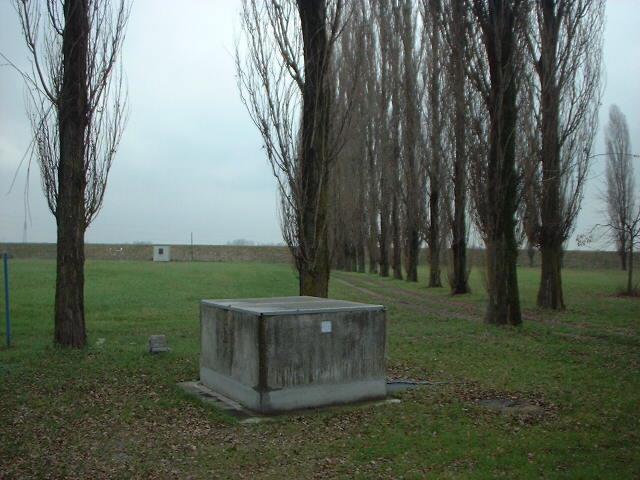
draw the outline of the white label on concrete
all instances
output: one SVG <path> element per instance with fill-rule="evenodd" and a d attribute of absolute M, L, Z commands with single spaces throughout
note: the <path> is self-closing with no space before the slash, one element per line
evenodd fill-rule
<path fill-rule="evenodd" d="M 322 321 L 321 324 L 321 332 L 324 333 L 331 333 L 332 331 L 332 322 L 330 321 Z"/>

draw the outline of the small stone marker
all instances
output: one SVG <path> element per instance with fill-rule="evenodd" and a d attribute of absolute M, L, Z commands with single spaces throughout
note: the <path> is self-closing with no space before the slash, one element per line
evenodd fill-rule
<path fill-rule="evenodd" d="M 168 348 L 165 335 L 151 335 L 149 338 L 149 353 L 153 354 L 166 352 L 170 351 L 169 346 Z"/>

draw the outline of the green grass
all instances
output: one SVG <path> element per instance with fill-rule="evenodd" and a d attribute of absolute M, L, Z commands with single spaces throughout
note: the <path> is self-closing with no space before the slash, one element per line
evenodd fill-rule
<path fill-rule="evenodd" d="M 482 324 L 484 293 L 479 271 L 472 275 L 473 294 L 455 298 L 440 290 L 364 274 L 333 273 L 331 297 L 386 304 L 388 308 L 388 369 L 390 375 L 443 382 L 401 394 L 401 404 L 347 407 L 278 418 L 275 422 L 247 426 L 182 394 L 174 384 L 198 377 L 198 301 L 203 298 L 248 297 L 296 295 L 298 281 L 288 265 L 205 263 L 87 262 L 86 303 L 89 346 L 85 351 L 66 351 L 53 346 L 52 308 L 55 268 L 53 261 L 12 261 L 11 267 L 14 348 L 0 350 L 0 478 L 36 477 L 195 478 L 634 478 L 640 477 L 639 413 L 640 409 L 640 301 L 615 296 L 625 277 L 620 271 L 564 271 L 566 313 L 549 313 L 535 309 L 538 270 L 518 270 L 525 317 L 523 328 L 496 328 Z M 540 405 L 537 415 L 509 416 L 481 408 L 478 399 L 509 396 Z M 172 352 L 154 357 L 145 352 L 149 334 L 166 333 Z"/>

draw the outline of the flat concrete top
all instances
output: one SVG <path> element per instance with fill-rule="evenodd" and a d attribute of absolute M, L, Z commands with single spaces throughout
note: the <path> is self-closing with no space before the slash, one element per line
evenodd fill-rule
<path fill-rule="evenodd" d="M 202 300 L 202 303 L 225 309 L 242 312 L 270 316 L 281 315 L 324 313 L 354 311 L 375 311 L 384 310 L 384 306 L 367 304 L 340 300 L 336 300 L 307 296 L 293 296 L 290 297 L 254 298 L 244 299 L 222 299 Z"/>

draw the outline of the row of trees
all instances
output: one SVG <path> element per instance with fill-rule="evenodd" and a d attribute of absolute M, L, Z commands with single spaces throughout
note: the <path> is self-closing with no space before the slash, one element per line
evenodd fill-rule
<path fill-rule="evenodd" d="M 422 244 L 429 246 L 429 287 L 442 286 L 442 267 L 451 251 L 450 285 L 453 293 L 468 293 L 467 237 L 472 223 L 486 246 L 486 283 L 489 296 L 486 321 L 498 324 L 517 324 L 521 322 L 516 266 L 518 247 L 523 240 L 540 249 L 543 264 L 537 304 L 550 308 L 564 308 L 561 277 L 562 248 L 574 227 L 589 166 L 600 98 L 600 71 L 604 2 L 600 0 L 355 0 L 346 6 L 339 0 L 244 0 L 242 18 L 245 43 L 237 48 L 238 84 L 245 103 L 264 140 L 267 154 L 281 189 L 283 232 L 300 270 L 301 294 L 326 295 L 331 261 L 340 268 L 375 272 L 417 282 L 418 255 Z M 314 10 L 319 23 L 311 25 L 305 19 L 306 9 Z M 310 48 L 316 41 L 323 48 Z M 309 136 L 316 142 L 310 149 Z"/>
<path fill-rule="evenodd" d="M 280 187 L 283 234 L 296 260 L 302 294 L 326 296 L 332 260 L 344 268 L 373 271 L 417 282 L 418 253 L 423 242 L 429 246 L 429 286 L 441 286 L 443 254 L 451 246 L 453 265 L 451 283 L 454 294 L 468 292 L 466 246 L 470 217 L 485 243 L 489 323 L 521 323 L 516 267 L 518 241 L 524 236 L 542 251 L 543 265 L 538 304 L 553 308 L 563 308 L 560 263 L 562 245 L 574 226 L 588 169 L 598 103 L 603 0 L 394 0 L 379 2 L 372 0 L 244 0 L 241 18 L 246 43 L 236 54 L 239 87 L 244 102 L 263 138 L 266 152 Z M 126 102 L 118 62 L 129 12 L 126 1 L 76 0 L 14 0 L 31 58 L 32 71 L 22 73 L 30 92 L 29 110 L 34 133 L 33 152 L 39 162 L 45 194 L 57 222 L 57 270 L 55 312 L 55 341 L 63 345 L 80 347 L 87 343 L 84 322 L 84 232 L 101 207 L 110 168 L 125 124 Z"/>

